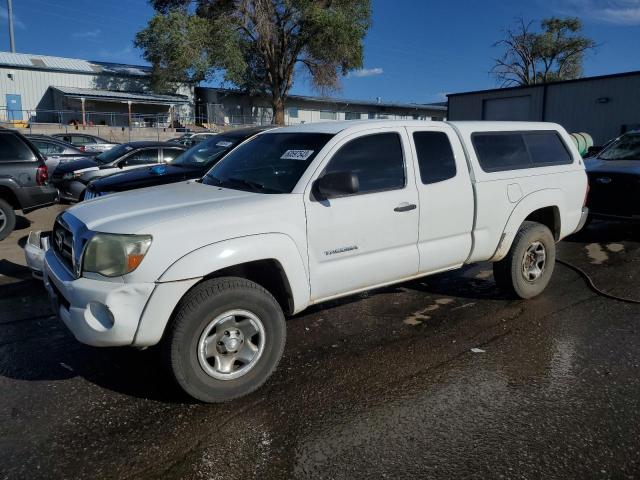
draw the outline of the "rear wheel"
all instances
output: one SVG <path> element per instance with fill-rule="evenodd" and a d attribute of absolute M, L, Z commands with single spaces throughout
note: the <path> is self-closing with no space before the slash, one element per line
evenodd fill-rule
<path fill-rule="evenodd" d="M 15 213 L 12 206 L 4 200 L 0 198 L 0 240 L 4 239 L 12 232 L 15 227 L 16 218 Z"/>
<path fill-rule="evenodd" d="M 497 284 L 504 290 L 510 294 L 525 299 L 532 298 L 540 294 L 546 287 L 550 280 L 554 269 L 556 255 L 555 240 L 549 228 L 539 223 L 526 221 L 520 228 L 506 257 L 493 265 L 494 275 Z"/>
<path fill-rule="evenodd" d="M 202 282 L 184 297 L 164 339 L 165 359 L 177 382 L 183 390 L 196 399 L 206 402 L 222 402 L 243 396 L 260 387 L 274 371 L 283 353 L 286 336 L 284 315 L 279 305 L 272 295 L 258 284 L 241 278 L 225 277 Z"/>

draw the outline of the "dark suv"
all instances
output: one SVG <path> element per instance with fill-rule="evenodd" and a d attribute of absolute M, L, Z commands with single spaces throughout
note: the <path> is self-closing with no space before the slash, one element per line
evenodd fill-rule
<path fill-rule="evenodd" d="M 55 203 L 58 195 L 57 189 L 48 184 L 48 171 L 43 157 L 33 145 L 22 135 L 14 130 L 0 129 L 0 240 L 6 238 L 14 228 L 16 219 L 15 210 L 22 210 L 25 214 L 42 207 L 46 207 Z"/>

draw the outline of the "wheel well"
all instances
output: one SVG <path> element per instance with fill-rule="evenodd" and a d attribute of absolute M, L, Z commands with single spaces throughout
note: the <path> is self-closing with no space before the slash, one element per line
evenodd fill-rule
<path fill-rule="evenodd" d="M 14 210 L 20 210 L 21 208 L 20 204 L 17 198 L 13 192 L 10 188 L 4 186 L 0 186 L 0 198 L 5 200 L 11 205 Z"/>
<path fill-rule="evenodd" d="M 285 272 L 280 263 L 274 259 L 264 259 L 231 266 L 214 272 L 206 276 L 203 280 L 228 276 L 245 278 L 260 285 L 272 294 L 286 314 L 290 314 L 294 311 L 293 297 L 291 289 Z"/>
<path fill-rule="evenodd" d="M 558 241 L 560 237 L 561 225 L 560 215 L 558 207 L 552 206 L 536 210 L 527 216 L 526 221 L 533 221 L 547 226 L 551 231 L 556 241 Z"/>

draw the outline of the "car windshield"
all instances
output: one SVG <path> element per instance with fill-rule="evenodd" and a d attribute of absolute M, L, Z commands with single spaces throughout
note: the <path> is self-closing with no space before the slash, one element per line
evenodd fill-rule
<path fill-rule="evenodd" d="M 627 134 L 619 138 L 610 145 L 597 156 L 601 159 L 610 160 L 640 160 L 640 131 L 639 133 Z"/>
<path fill-rule="evenodd" d="M 297 132 L 299 133 L 270 133 L 257 135 L 230 153 L 219 163 L 212 168 L 203 180 L 204 184 L 263 193 L 290 193 L 306 169 L 317 154 L 333 136 L 332 134 Z"/>
<path fill-rule="evenodd" d="M 95 161 L 102 164 L 107 164 L 112 162 L 116 160 L 134 149 L 132 146 L 125 144 L 121 144 L 110 149 L 94 157 Z"/>
<path fill-rule="evenodd" d="M 196 167 L 212 165 L 216 161 L 220 159 L 223 155 L 241 142 L 245 138 L 239 137 L 222 136 L 200 143 L 181 154 L 172 161 L 170 165 L 187 166 L 192 166 Z"/>

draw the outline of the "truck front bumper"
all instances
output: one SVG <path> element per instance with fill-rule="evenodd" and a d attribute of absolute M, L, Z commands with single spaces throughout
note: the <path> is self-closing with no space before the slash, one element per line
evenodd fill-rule
<path fill-rule="evenodd" d="M 54 311 L 60 317 L 67 327 L 80 342 L 94 346 L 117 346 L 132 345 L 145 308 L 156 286 L 155 283 L 142 283 L 132 284 L 121 281 L 106 281 L 73 276 L 60 261 L 52 250 L 48 249 L 44 256 L 43 280 L 50 297 Z"/>

